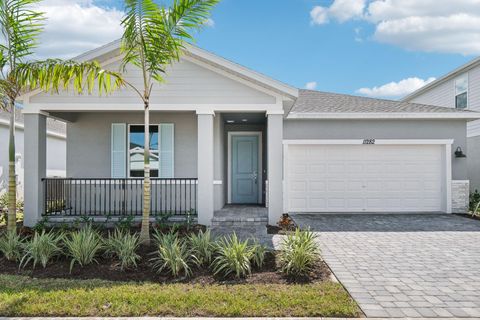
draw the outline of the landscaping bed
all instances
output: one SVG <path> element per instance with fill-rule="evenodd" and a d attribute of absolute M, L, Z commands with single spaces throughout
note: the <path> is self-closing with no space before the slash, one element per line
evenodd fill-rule
<path fill-rule="evenodd" d="M 234 234 L 216 238 L 202 226 L 175 226 L 152 229 L 150 246 L 143 245 L 135 228 L 123 228 L 107 229 L 87 223 L 73 228 L 49 228 L 21 229 L 17 232 L 3 232 L 0 236 L 0 315 L 5 316 L 203 316 L 240 316 L 249 317 L 318 316 L 357 317 L 360 312 L 355 302 L 341 284 L 331 281 L 329 268 L 323 261 L 313 232 L 299 230 L 287 231 L 279 251 L 270 250 L 254 239 L 242 240 Z"/>
<path fill-rule="evenodd" d="M 4 258 L 0 258 L 0 274 L 27 276 L 39 278 L 90 279 L 96 279 L 112 281 L 128 281 L 166 283 L 215 284 L 228 284 L 245 283 L 260 284 L 264 283 L 273 284 L 285 284 L 294 282 L 307 283 L 315 283 L 329 280 L 330 272 L 328 266 L 322 261 L 318 262 L 313 272 L 311 272 L 308 278 L 293 280 L 284 276 L 278 269 L 276 265 L 274 253 L 267 253 L 265 259 L 265 265 L 260 269 L 253 269 L 251 274 L 244 278 L 234 279 L 236 278 L 225 279 L 217 276 L 213 276 L 210 271 L 203 268 L 193 268 L 192 275 L 186 278 L 175 278 L 165 273 L 158 273 L 153 270 L 150 261 L 151 253 L 155 251 L 155 247 L 141 248 L 138 253 L 141 257 L 136 268 L 129 270 L 120 270 L 115 259 L 106 257 L 100 257 L 97 263 L 86 265 L 82 267 L 77 266 L 70 271 L 70 260 L 63 256 L 50 263 L 46 268 L 38 267 L 34 269 L 30 267 L 23 268 L 19 268 L 18 263 L 13 261 L 9 261 Z"/>

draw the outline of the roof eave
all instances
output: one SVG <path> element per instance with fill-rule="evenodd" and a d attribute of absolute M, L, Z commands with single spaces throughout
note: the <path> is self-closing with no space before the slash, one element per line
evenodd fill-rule
<path fill-rule="evenodd" d="M 285 97 L 293 100 L 297 98 L 299 93 L 298 89 L 257 72 L 233 62 L 205 50 L 199 48 L 191 44 L 186 44 L 186 51 L 192 55 L 196 56 L 220 66 L 233 73 L 236 73 L 245 77 L 263 84 L 266 88 L 271 88 Z M 71 60 L 80 61 L 88 61 L 109 53 L 115 50 L 119 50 L 120 48 L 121 40 L 116 40 L 114 41 L 102 46 L 84 53 L 73 58 Z M 21 95 L 18 100 L 21 101 L 32 92 L 28 92 Z"/>
<path fill-rule="evenodd" d="M 398 112 L 394 113 L 311 113 L 291 112 L 287 117 L 287 119 L 298 119 L 302 120 L 325 119 L 374 119 L 452 119 L 475 120 L 480 119 L 480 113 L 431 113 L 402 113 Z"/>

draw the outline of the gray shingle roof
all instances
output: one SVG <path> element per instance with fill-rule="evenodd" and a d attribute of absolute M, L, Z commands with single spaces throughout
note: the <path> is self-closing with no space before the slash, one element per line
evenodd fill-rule
<path fill-rule="evenodd" d="M 66 125 L 64 122 L 57 120 L 49 118 L 47 118 L 47 130 L 61 135 L 66 135 Z M 24 124 L 24 118 L 20 108 L 17 108 L 17 112 L 15 113 L 16 123 Z M 10 120 L 10 113 L 0 109 L 0 119 L 9 120 Z"/>
<path fill-rule="evenodd" d="M 299 114 L 318 113 L 471 113 L 476 114 L 476 112 L 451 108 L 442 107 L 397 101 L 371 98 L 348 95 L 344 94 L 330 93 L 311 90 L 299 90 L 299 96 L 290 111 L 290 114 L 295 113 Z"/>

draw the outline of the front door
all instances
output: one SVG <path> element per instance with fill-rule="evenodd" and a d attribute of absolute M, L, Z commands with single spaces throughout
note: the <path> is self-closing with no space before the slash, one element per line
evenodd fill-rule
<path fill-rule="evenodd" d="M 241 135 L 233 135 L 231 138 L 231 175 L 232 179 L 231 184 L 231 202 L 235 204 L 253 204 L 259 202 L 259 136 L 254 134 L 250 135 L 243 134 Z"/>

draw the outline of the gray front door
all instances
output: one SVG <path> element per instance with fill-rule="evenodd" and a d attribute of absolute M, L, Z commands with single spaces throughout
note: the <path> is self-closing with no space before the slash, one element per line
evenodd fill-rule
<path fill-rule="evenodd" d="M 235 204 L 251 204 L 258 203 L 259 197 L 259 172 L 258 163 L 259 135 L 233 135 L 231 143 L 231 171 L 232 183 L 231 202 Z"/>

